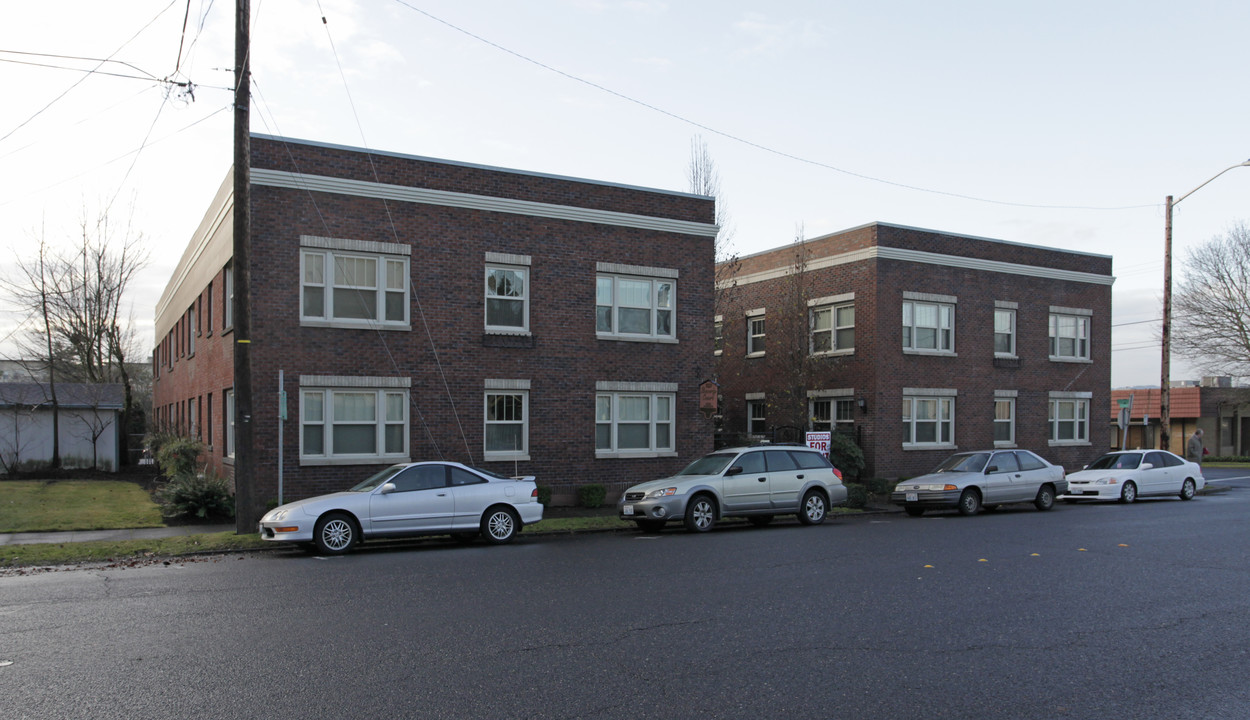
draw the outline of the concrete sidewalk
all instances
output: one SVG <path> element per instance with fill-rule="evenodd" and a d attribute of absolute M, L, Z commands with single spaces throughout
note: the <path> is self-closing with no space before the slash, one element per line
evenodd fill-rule
<path fill-rule="evenodd" d="M 235 524 L 222 525 L 190 525 L 154 528 L 56 532 L 0 533 L 0 546 L 44 543 L 57 544 L 96 541 L 112 541 L 149 539 L 235 531 Z"/>

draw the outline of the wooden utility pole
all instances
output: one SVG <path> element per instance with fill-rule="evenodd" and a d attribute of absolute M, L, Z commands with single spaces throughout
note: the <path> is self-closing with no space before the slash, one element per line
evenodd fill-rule
<path fill-rule="evenodd" d="M 1173 196 L 1168 195 L 1165 202 L 1165 235 L 1163 285 L 1163 312 L 1161 338 L 1162 343 L 1161 358 L 1160 418 L 1159 449 L 1170 450 L 1170 339 L 1172 283 L 1172 236 Z"/>
<path fill-rule="evenodd" d="M 250 15 L 249 0 L 236 0 L 236 17 L 233 200 L 233 257 L 232 264 L 234 296 L 233 307 L 233 347 L 235 450 L 234 472 L 237 534 L 256 533 L 260 516 L 256 493 L 252 414 L 252 381 L 250 355 L 250 239 L 251 217 L 250 194 L 250 75 L 249 66 L 250 34 L 249 23 Z"/>

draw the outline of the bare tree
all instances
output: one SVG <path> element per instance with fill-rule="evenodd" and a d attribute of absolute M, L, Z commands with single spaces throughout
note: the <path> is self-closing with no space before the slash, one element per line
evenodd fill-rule
<path fill-rule="evenodd" d="M 34 440 L 31 433 L 23 434 L 23 428 L 33 424 L 33 417 L 39 406 L 24 403 L 21 394 L 17 393 L 12 397 L 0 396 L 0 405 L 7 405 L 9 410 L 0 420 L 0 470 L 10 478 L 16 477 L 20 471 L 24 453 Z"/>
<path fill-rule="evenodd" d="M 1188 252 L 1183 277 L 1174 295 L 1174 319 L 1172 338 L 1176 352 L 1190 359 L 1205 371 L 1213 375 L 1250 376 L 1250 226 L 1243 222 L 1233 225 L 1225 234 L 1217 236 Z"/>

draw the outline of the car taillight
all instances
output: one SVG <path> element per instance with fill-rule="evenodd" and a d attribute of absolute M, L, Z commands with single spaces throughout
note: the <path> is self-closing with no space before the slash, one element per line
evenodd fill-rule
<path fill-rule="evenodd" d="M 533 498 L 537 498 L 538 496 L 538 492 L 536 486 L 535 489 L 532 491 L 531 496 Z"/>
<path fill-rule="evenodd" d="M 833 469 L 834 474 L 839 481 L 843 481 L 843 473 L 835 467 Z"/>

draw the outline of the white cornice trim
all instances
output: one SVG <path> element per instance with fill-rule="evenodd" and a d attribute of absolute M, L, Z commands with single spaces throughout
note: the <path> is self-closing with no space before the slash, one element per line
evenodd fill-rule
<path fill-rule="evenodd" d="M 252 185 L 268 186 L 423 204 L 619 226 L 710 237 L 714 237 L 720 229 L 717 225 L 611 211 L 599 210 L 506 198 L 502 198 L 348 179 L 301 174 L 254 167 L 251 171 Z"/>
<path fill-rule="evenodd" d="M 1049 279 L 1105 285 L 1111 286 L 1115 281 L 1114 276 L 966 257 L 887 247 L 874 246 L 842 254 L 812 259 L 805 263 L 804 270 L 809 272 L 830 267 L 873 259 L 894 260 L 1035 277 Z M 795 273 L 795 268 L 791 263 L 777 268 L 739 276 L 716 282 L 718 290 L 781 278 Z"/>

